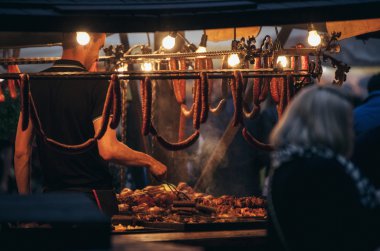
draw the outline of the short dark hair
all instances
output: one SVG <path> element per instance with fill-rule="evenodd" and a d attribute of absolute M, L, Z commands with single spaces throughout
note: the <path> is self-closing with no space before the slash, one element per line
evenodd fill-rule
<path fill-rule="evenodd" d="M 380 90 L 380 73 L 378 73 L 374 75 L 369 79 L 367 87 L 368 92 L 370 92 Z"/>
<path fill-rule="evenodd" d="M 62 44 L 62 46 L 64 50 L 67 49 L 74 48 L 79 45 L 78 44 L 76 40 L 76 32 L 66 32 L 68 33 L 63 33 Z M 101 38 L 102 34 L 103 33 L 89 33 L 91 32 L 87 33 L 90 35 L 91 39 L 95 40 L 95 41 Z"/>

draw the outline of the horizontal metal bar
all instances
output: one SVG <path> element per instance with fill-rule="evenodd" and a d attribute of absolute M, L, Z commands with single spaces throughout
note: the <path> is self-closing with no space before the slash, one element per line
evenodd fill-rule
<path fill-rule="evenodd" d="M 37 57 L 33 58 L 0 58 L 0 65 L 12 65 L 19 64 L 17 65 L 32 64 L 36 64 L 53 63 L 56 61 L 62 59 L 59 57 Z M 115 57 L 113 56 L 100 56 L 99 59 L 99 61 L 107 61 Z"/>
<path fill-rule="evenodd" d="M 130 63 L 138 61 L 150 59 L 168 60 L 170 58 L 189 58 L 212 57 L 218 57 L 235 53 L 239 54 L 242 51 L 232 50 L 225 50 L 223 51 L 214 51 L 198 53 L 194 52 L 186 53 L 176 53 L 154 54 L 143 54 L 125 55 L 121 58 Z M 60 59 L 60 57 L 37 57 L 33 58 L 0 58 L 0 65 L 27 64 L 35 64 L 52 63 Z M 296 49 L 290 48 L 292 49 L 282 49 L 279 51 L 273 51 L 274 55 L 298 56 L 305 55 L 315 55 L 317 49 L 309 48 L 304 48 Z M 263 51 L 260 49 L 258 49 L 253 52 L 254 57 L 261 57 L 272 56 L 272 52 L 268 51 Z M 112 56 L 100 56 L 98 61 L 107 61 L 116 57 Z"/>
<path fill-rule="evenodd" d="M 194 71 L 165 71 L 143 72 L 127 72 L 129 71 L 121 72 L 99 72 L 95 73 L 91 72 L 52 72 L 30 73 L 28 74 L 31 79 L 110 79 L 111 74 L 117 74 L 120 79 L 128 79 L 130 80 L 143 79 L 148 76 L 152 79 L 199 79 L 201 71 L 208 74 L 208 78 L 212 79 L 233 78 L 233 74 L 234 70 L 216 70 Z M 288 75 L 297 77 L 304 76 L 311 76 L 307 71 L 294 71 L 291 69 L 285 69 L 282 71 L 275 71 L 272 69 L 261 69 L 259 70 L 247 69 L 238 70 L 243 73 L 243 78 L 255 78 L 278 77 L 284 77 Z M 0 73 L 0 79 L 19 79 L 21 73 Z"/>

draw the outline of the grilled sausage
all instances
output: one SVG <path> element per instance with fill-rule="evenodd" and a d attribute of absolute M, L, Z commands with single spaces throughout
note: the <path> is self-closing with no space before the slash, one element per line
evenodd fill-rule
<path fill-rule="evenodd" d="M 173 201 L 173 206 L 176 207 L 195 207 L 196 205 L 195 201 L 191 201 L 177 200 L 178 201 Z"/>

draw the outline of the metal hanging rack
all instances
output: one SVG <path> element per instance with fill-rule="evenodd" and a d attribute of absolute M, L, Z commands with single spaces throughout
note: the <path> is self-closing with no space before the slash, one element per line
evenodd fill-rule
<path fill-rule="evenodd" d="M 200 73 L 202 72 L 208 74 L 208 78 L 213 79 L 223 79 L 228 78 L 232 80 L 235 69 L 227 69 L 223 70 L 196 70 L 188 71 L 190 70 L 183 71 L 179 70 L 173 71 L 165 70 L 146 72 L 127 71 L 119 72 L 51 72 L 29 73 L 23 73 L 29 75 L 30 79 L 46 79 L 50 78 L 59 79 L 109 79 L 111 75 L 116 73 L 120 79 L 127 80 L 142 80 L 146 77 L 151 77 L 149 78 L 158 80 L 171 79 L 200 79 Z M 298 71 L 296 72 L 292 69 L 285 69 L 267 68 L 258 70 L 254 69 L 239 69 L 243 74 L 243 78 L 257 78 L 280 77 L 284 77 L 290 75 L 296 77 L 306 77 L 312 75 L 306 71 Z M 21 73 L 0 73 L 0 79 L 19 79 Z"/>

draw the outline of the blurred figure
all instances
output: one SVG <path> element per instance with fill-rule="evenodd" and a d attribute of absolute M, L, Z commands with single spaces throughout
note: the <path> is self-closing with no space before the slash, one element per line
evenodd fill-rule
<path fill-rule="evenodd" d="M 367 88 L 368 92 L 368 96 L 361 105 L 354 109 L 354 124 L 355 134 L 358 136 L 365 132 L 374 128 L 380 126 L 380 115 L 379 117 L 380 111 L 380 73 L 371 77 L 368 82 Z"/>
<path fill-rule="evenodd" d="M 268 195 L 268 210 L 271 224 L 268 230 L 269 242 L 273 250 L 373 250 L 379 243 L 376 231 L 370 231 L 379 225 L 375 217 L 379 211 L 379 201 L 374 188 L 357 167 L 347 160 L 352 152 L 354 135 L 353 124 L 352 105 L 340 89 L 329 86 L 314 86 L 302 90 L 300 94 L 296 96 L 272 132 L 270 140 L 277 150 L 272 155 L 270 189 Z"/>
<path fill-rule="evenodd" d="M 352 160 L 372 182 L 377 189 L 380 189 L 380 169 L 379 165 L 380 161 L 380 156 L 379 152 L 380 148 L 380 80 L 380 74 L 376 74 L 369 79 L 367 88 L 369 95 L 364 101 L 365 102 L 354 110 L 354 122 L 356 135 L 353 155 Z"/>
<path fill-rule="evenodd" d="M 374 185 L 376 189 L 380 189 L 380 156 L 379 152 L 380 148 L 380 126 L 379 126 L 364 132 L 357 136 L 355 140 L 354 151 L 352 158 L 352 162 L 360 168 L 361 170 L 369 179 Z"/>

